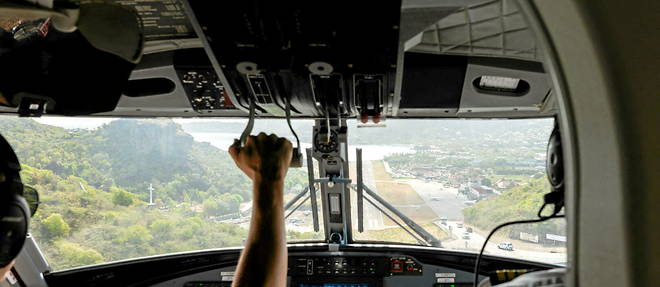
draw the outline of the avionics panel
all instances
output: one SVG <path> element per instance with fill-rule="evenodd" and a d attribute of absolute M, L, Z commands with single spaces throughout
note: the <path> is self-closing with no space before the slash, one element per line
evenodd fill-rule
<path fill-rule="evenodd" d="M 295 287 L 337 286 L 376 287 L 384 286 L 384 278 L 390 277 L 401 276 L 405 277 L 412 276 L 422 276 L 424 271 L 423 265 L 415 259 L 409 256 L 400 255 L 402 256 L 314 256 L 292 257 L 289 260 L 289 269 L 288 273 L 291 278 L 291 282 L 290 286 Z"/>
<path fill-rule="evenodd" d="M 327 2 L 311 1 L 284 1 L 253 0 L 223 2 L 220 10 L 214 1 L 188 1 L 226 78 L 225 89 L 234 104 L 246 110 L 249 104 L 248 99 L 254 97 L 259 111 L 273 115 L 281 112 L 285 99 L 289 98 L 294 116 L 298 115 L 319 117 L 329 115 L 378 117 L 387 113 L 386 109 L 393 93 L 398 49 L 399 22 L 401 1 L 356 1 L 344 0 Z"/>

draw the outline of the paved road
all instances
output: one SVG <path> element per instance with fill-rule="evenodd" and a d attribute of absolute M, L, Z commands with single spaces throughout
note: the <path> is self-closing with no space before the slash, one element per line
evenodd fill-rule
<path fill-rule="evenodd" d="M 495 255 L 505 257 L 511 257 L 520 258 L 533 261 L 539 261 L 551 263 L 562 264 L 566 262 L 566 254 L 560 253 L 541 252 L 537 251 L 523 250 L 516 248 L 515 243 L 513 252 L 500 249 L 496 246 L 501 242 L 491 238 L 485 249 L 485 254 Z M 461 227 L 458 227 L 458 221 L 448 221 L 446 225 L 447 227 L 451 227 L 452 234 L 456 239 L 442 243 L 445 248 L 467 250 L 478 252 L 482 246 L 485 240 L 485 236 L 474 232 L 470 233 L 468 239 L 464 239 L 463 237 L 466 231 L 465 226 Z"/>
<path fill-rule="evenodd" d="M 427 182 L 420 180 L 414 179 L 412 180 L 406 180 L 400 181 L 410 185 L 420 196 L 433 211 L 440 217 L 445 217 L 451 220 L 462 221 L 463 219 L 462 209 L 466 207 L 463 202 L 466 200 L 463 196 L 457 196 L 457 188 L 446 188 L 441 184 L 433 182 Z"/>
<path fill-rule="evenodd" d="M 413 179 L 400 181 L 411 185 L 416 192 L 425 200 L 427 205 L 437 214 L 439 218 L 445 217 L 449 219 L 446 225 L 442 225 L 439 220 L 434 223 L 447 231 L 451 226 L 452 240 L 443 240 L 443 247 L 453 249 L 467 250 L 478 252 L 485 241 L 486 234 L 470 233 L 469 238 L 464 239 L 463 237 L 466 231 L 465 227 L 458 227 L 458 223 L 463 223 L 463 217 L 462 210 L 468 206 L 463 203 L 468 199 L 461 195 L 457 195 L 457 188 L 446 188 L 441 184 L 433 182 L 426 182 L 422 180 Z M 497 247 L 498 241 L 491 239 L 486 247 L 485 252 L 489 254 L 506 257 L 512 257 L 535 261 L 539 261 L 553 263 L 566 263 L 566 255 L 561 253 L 555 253 L 523 250 L 517 249 L 514 242 L 514 251 L 501 250 Z"/>

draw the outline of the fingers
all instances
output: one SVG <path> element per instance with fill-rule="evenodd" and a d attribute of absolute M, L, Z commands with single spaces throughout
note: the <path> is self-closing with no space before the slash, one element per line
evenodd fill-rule
<path fill-rule="evenodd" d="M 248 155 L 250 155 L 254 152 L 260 153 L 264 151 L 271 150 L 278 150 L 282 149 L 287 150 L 292 150 L 292 143 L 285 138 L 279 137 L 275 134 L 268 135 L 262 132 L 255 136 L 249 136 L 244 147 L 241 152 L 243 152 Z"/>
<path fill-rule="evenodd" d="M 256 138 L 260 141 L 258 142 L 263 142 L 269 137 L 263 132 L 262 132 L 258 134 Z"/>
<path fill-rule="evenodd" d="M 278 142 L 283 148 L 288 149 L 292 149 L 292 144 L 288 139 L 284 138 L 279 138 Z"/>
<path fill-rule="evenodd" d="M 228 148 L 228 151 L 233 160 L 236 162 L 238 161 L 238 157 L 240 149 L 240 142 L 239 140 L 235 140 L 233 144 Z"/>

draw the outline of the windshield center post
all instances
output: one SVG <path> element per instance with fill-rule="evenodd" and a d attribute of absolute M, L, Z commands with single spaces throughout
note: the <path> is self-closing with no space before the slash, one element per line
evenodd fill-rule
<path fill-rule="evenodd" d="M 351 240 L 351 233 L 350 186 L 351 181 L 348 177 L 348 159 L 347 126 L 345 120 L 316 120 L 313 132 L 313 147 L 311 153 L 312 157 L 317 160 L 319 169 L 319 178 L 312 181 L 319 184 L 321 193 L 321 200 L 323 212 L 324 226 L 326 238 L 329 243 L 340 244 L 345 244 Z"/>

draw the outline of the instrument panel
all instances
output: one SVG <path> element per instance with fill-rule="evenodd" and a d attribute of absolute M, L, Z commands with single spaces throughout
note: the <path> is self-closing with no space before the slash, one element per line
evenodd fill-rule
<path fill-rule="evenodd" d="M 288 258 L 288 286 L 293 287 L 378 287 L 401 286 L 427 286 L 432 287 L 471 286 L 472 274 L 466 271 L 429 264 L 424 264 L 414 257 L 401 254 L 388 255 L 378 254 L 341 253 L 331 254 L 325 252 L 306 255 L 293 255 Z M 233 279 L 235 266 L 231 266 L 195 274 L 160 283 L 152 286 L 164 287 L 169 286 L 196 287 L 230 287 Z"/>
<path fill-rule="evenodd" d="M 455 287 L 472 286 L 475 254 L 429 247 L 394 245 L 372 245 L 353 244 L 343 245 L 331 251 L 328 244 L 294 244 L 289 246 L 287 286 L 296 287 L 387 287 L 400 286 Z M 96 265 L 44 274 L 45 281 L 50 287 L 69 286 L 143 286 L 166 287 L 230 287 L 242 248 L 226 248 L 220 249 L 172 254 Z M 482 272 L 480 281 L 487 277 L 483 276 L 492 270 L 515 269 L 547 270 L 558 266 L 486 255 L 482 259 Z"/>

